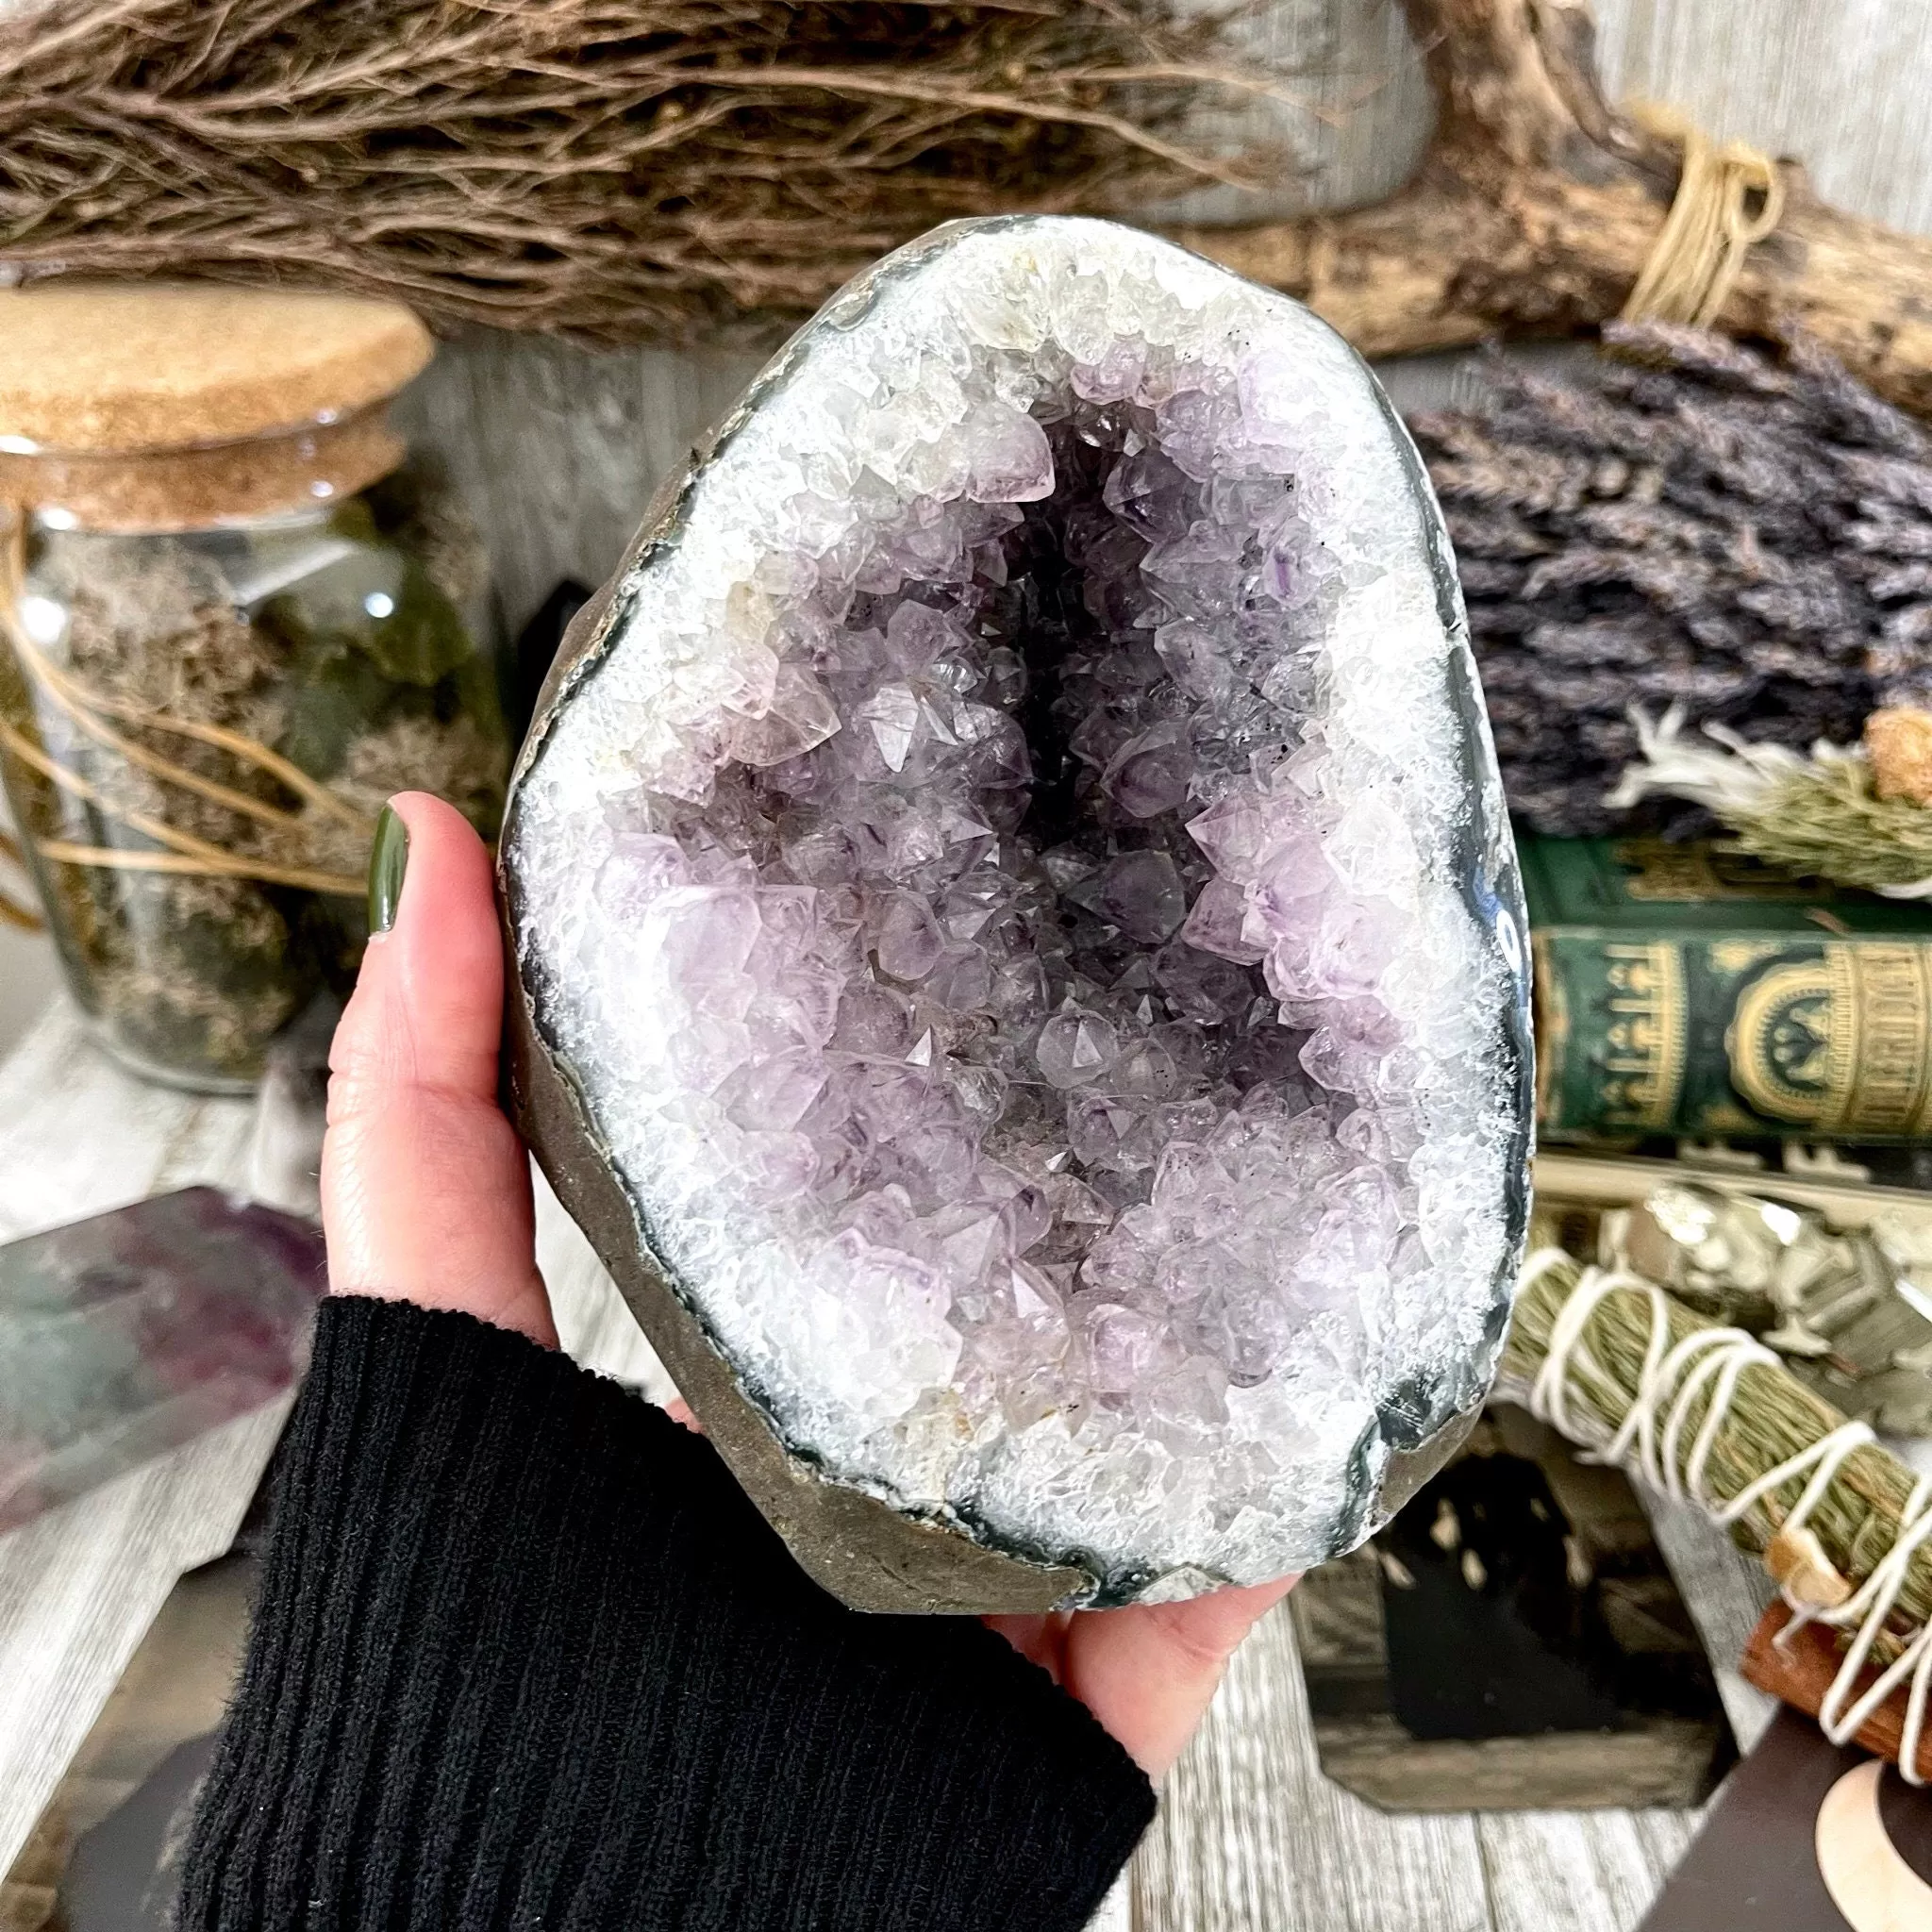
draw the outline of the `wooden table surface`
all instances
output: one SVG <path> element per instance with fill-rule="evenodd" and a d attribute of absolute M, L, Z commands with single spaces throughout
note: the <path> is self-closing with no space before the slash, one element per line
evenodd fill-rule
<path fill-rule="evenodd" d="M 1635 1925 L 1695 1828 L 1694 1815 L 1675 1810 L 1387 1815 L 1324 1780 L 1317 1763 L 1290 1619 L 1281 1611 L 1265 1620 L 1235 1661 L 1207 1724 L 1168 1782 L 1159 1819 L 1095 1926 L 1110 1932 L 1620 1932 Z M 178 1574 L 228 1547 L 273 1445 L 285 1404 L 224 1428 L 0 1539 L 0 1874 L 8 1868 L 53 1787 Z M 91 1047 L 70 1008 L 58 1002 L 0 1067 L 0 1240 L 11 1239 L 175 1187 L 241 1183 L 251 1128 L 250 1103 L 175 1094 L 133 1081 Z M 595 1258 L 553 1199 L 540 1202 L 540 1255 L 571 1354 L 662 1396 L 668 1386 Z M 1657 1517 L 1658 1539 L 1718 1659 L 1735 1657 L 1765 1595 L 1759 1574 L 1701 1522 L 1674 1512 Z M 1722 1688 L 1741 1742 L 1755 1741 L 1769 1703 L 1731 1675 Z"/>

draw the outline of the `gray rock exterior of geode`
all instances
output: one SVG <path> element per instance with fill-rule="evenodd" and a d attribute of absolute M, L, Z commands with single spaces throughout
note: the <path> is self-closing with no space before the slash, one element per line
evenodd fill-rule
<path fill-rule="evenodd" d="M 784 1438 L 654 1251 L 646 1225 L 566 1066 L 545 1040 L 517 964 L 515 880 L 504 869 L 502 886 L 510 983 L 507 1019 L 506 1093 L 513 1117 L 563 1203 L 584 1230 L 698 1419 L 739 1479 L 810 1574 L 846 1603 L 859 1609 L 898 1612 L 1027 1612 L 1130 1597 L 1095 1568 L 1042 1561 L 983 1542 L 958 1523 L 916 1519 L 855 1485 L 837 1480 Z M 513 780 L 501 850 L 511 850 L 521 785 L 576 685 L 618 640 L 626 615 L 620 590 L 683 517 L 691 481 L 766 394 L 792 374 L 801 344 L 818 328 L 846 325 L 865 311 L 872 278 L 864 276 L 787 346 L 654 499 L 639 535 L 608 584 L 573 624 L 544 686 Z M 1485 1391 L 1473 1375 L 1459 1409 L 1431 1414 L 1417 1444 L 1390 1455 L 1377 1492 L 1361 1500 L 1359 1534 L 1383 1522 L 1452 1456 L 1473 1422 Z M 1493 861 L 1500 799 L 1479 794 L 1468 831 L 1471 879 L 1485 876 L 1514 896 L 1513 864 Z M 1518 1014 L 1510 1024 L 1519 1087 L 1526 1097 L 1530 1074 L 1526 1029 Z M 1507 1283 L 1495 1283 L 1496 1331 L 1507 1311 Z M 1453 573 L 1443 557 L 1445 607 L 1457 605 Z M 1513 1255 L 1527 1200 L 1516 1206 Z"/>

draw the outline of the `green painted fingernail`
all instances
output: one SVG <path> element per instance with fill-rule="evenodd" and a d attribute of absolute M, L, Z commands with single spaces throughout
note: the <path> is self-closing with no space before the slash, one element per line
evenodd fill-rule
<path fill-rule="evenodd" d="M 408 852 L 408 827 L 392 808 L 385 804 L 378 820 L 370 862 L 368 880 L 368 924 L 372 934 L 387 933 L 394 924 L 403 888 Z"/>

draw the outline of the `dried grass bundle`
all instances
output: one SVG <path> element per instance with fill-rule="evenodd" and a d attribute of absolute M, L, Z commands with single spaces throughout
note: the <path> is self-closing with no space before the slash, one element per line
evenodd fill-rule
<path fill-rule="evenodd" d="M 1228 15 L 1174 20 L 1154 0 L 55 0 L 0 30 L 0 262 L 20 275 L 58 270 L 316 282 L 404 299 L 432 319 L 545 330 L 593 342 L 709 341 L 756 313 L 798 316 L 882 252 L 946 218 L 1013 209 L 1108 208 L 1248 170 L 1185 140 L 1180 123 L 1203 87 L 1271 92 L 1270 77 L 1223 61 Z"/>
<path fill-rule="evenodd" d="M 1924 1484 L 1863 1424 L 1850 1424 L 1745 1333 L 1712 1324 L 1637 1276 L 1604 1274 L 1547 1248 L 1525 1266 L 1503 1357 L 1501 1389 L 1599 1457 L 1639 1474 L 1649 1487 L 1697 1504 L 1744 1549 L 1760 1554 L 1783 1598 L 1757 1627 L 1741 1663 L 1745 1678 L 1816 1714 L 1832 1742 L 1857 1741 L 1898 1759 L 1911 1783 L 1932 1782 L 1924 1723 L 1932 1674 L 1932 1529 Z"/>

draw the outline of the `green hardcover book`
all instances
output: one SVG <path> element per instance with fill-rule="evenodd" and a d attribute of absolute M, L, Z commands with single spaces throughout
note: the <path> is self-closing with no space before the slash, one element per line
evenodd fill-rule
<path fill-rule="evenodd" d="M 1644 839 L 1589 841 L 1526 839 L 1520 847 L 1533 929 L 1541 1132 L 1551 1141 L 1664 1134 L 1692 1137 L 1779 1136 L 1807 1140 L 1932 1140 L 1932 908 L 1787 878 L 1710 847 Z"/>

